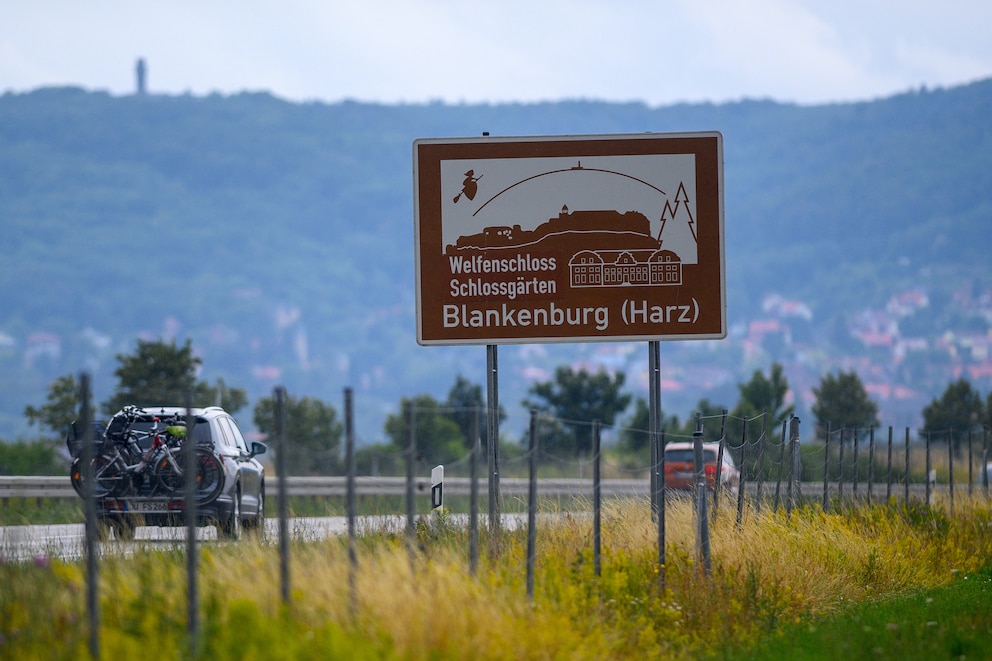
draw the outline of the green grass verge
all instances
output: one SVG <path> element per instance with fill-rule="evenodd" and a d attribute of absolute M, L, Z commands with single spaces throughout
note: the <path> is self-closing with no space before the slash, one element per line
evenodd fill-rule
<path fill-rule="evenodd" d="M 774 661 L 779 659 L 791 661 L 829 659 L 992 659 L 992 567 L 965 576 L 953 584 L 888 600 L 853 605 L 836 614 L 786 626 L 749 651 L 730 647 L 722 657 L 746 660 Z"/>
<path fill-rule="evenodd" d="M 992 512 L 985 501 L 958 503 L 952 516 L 941 507 L 868 506 L 825 514 L 811 507 L 785 514 L 749 512 L 741 527 L 724 517 L 711 526 L 712 574 L 700 570 L 694 546 L 696 524 L 690 505 L 682 500 L 666 510 L 667 550 L 663 576 L 658 569 L 655 525 L 643 501 L 613 502 L 604 512 L 602 572 L 594 568 L 588 518 L 562 515 L 538 526 L 532 599 L 525 594 L 527 531 L 518 529 L 495 536 L 481 530 L 477 573 L 467 571 L 467 532 L 442 515 L 418 521 L 415 544 L 406 544 L 405 535 L 385 530 L 361 537 L 354 547 L 344 537 L 315 542 L 303 534 L 291 539 L 291 605 L 281 599 L 279 551 L 272 536 L 198 545 L 199 658 L 215 660 L 272 658 L 505 659 L 735 659 L 990 658 L 984 646 L 992 637 Z M 137 658 L 153 649 L 157 658 L 190 658 L 186 622 L 187 561 L 182 543 L 107 546 L 101 555 L 98 578 L 102 658 Z M 84 659 L 88 628 L 86 563 L 41 555 L 22 561 L 0 553 L 0 659 Z"/>
<path fill-rule="evenodd" d="M 0 505 L 0 526 L 33 525 L 52 525 L 57 524 L 80 523 L 84 522 L 83 502 L 77 498 L 47 498 L 43 499 L 25 498 L 7 498 Z"/>

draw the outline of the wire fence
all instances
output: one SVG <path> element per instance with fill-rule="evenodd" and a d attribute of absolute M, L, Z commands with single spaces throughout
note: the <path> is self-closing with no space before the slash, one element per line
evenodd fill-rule
<path fill-rule="evenodd" d="M 895 497 L 907 500 L 918 495 L 930 500 L 936 488 L 950 495 L 965 493 L 972 495 L 980 490 L 988 496 L 989 466 L 989 428 L 981 427 L 959 433 L 946 430 L 914 436 L 908 427 L 814 429 L 813 435 L 803 439 L 796 416 L 774 419 L 766 411 L 752 418 L 740 418 L 724 413 L 698 417 L 704 442 L 719 443 L 720 460 L 725 456 L 729 462 L 717 461 L 719 471 L 728 463 L 739 473 L 739 484 L 732 484 L 734 492 L 745 491 L 757 506 L 782 504 L 792 487 L 794 497 L 805 502 L 818 499 L 827 510 L 833 500 L 887 501 Z M 560 435 L 560 429 L 587 429 L 612 439 L 599 454 L 541 444 L 537 459 L 542 476 L 590 479 L 595 461 L 599 461 L 605 477 L 648 478 L 658 471 L 646 446 L 628 447 L 616 439 L 640 434 L 651 437 L 648 430 L 557 417 L 537 411 L 535 423 L 538 434 Z M 468 450 L 453 459 L 447 453 L 431 454 L 435 447 L 428 439 L 420 439 L 416 456 L 421 471 L 441 462 L 451 474 L 465 473 L 472 457 Z M 524 475 L 530 458 L 524 445 L 502 442 L 501 475 Z M 665 430 L 662 438 L 647 442 L 663 447 L 693 441 L 696 435 Z M 391 457 L 389 452 L 381 454 L 379 466 L 388 465 Z M 429 412 L 447 414 L 455 410 L 443 407 Z"/>
<path fill-rule="evenodd" d="M 527 474 L 526 513 L 526 588 L 528 600 L 534 597 L 537 520 L 542 478 L 552 475 L 587 482 L 592 496 L 593 558 L 597 576 L 601 570 L 601 513 L 604 472 L 636 478 L 642 486 L 633 492 L 649 500 L 658 532 L 658 582 L 665 584 L 665 507 L 667 498 L 691 498 L 695 510 L 697 566 L 710 575 L 709 525 L 733 504 L 738 527 L 747 508 L 785 509 L 787 516 L 799 506 L 820 506 L 826 511 L 840 504 L 922 498 L 929 504 L 939 488 L 950 500 L 952 512 L 956 488 L 988 495 L 988 430 L 961 435 L 932 433 L 913 441 L 908 430 L 826 429 L 820 437 L 802 441 L 799 418 L 771 419 L 766 412 L 752 419 L 735 419 L 728 414 L 696 416 L 692 435 L 663 431 L 648 435 L 650 447 L 638 449 L 651 460 L 638 463 L 638 453 L 621 453 L 616 443 L 604 448 L 603 436 L 615 438 L 628 431 L 593 421 L 564 420 L 531 410 L 526 442 L 508 454 L 482 450 L 479 429 L 486 412 L 479 407 L 472 408 L 473 443 L 461 456 L 447 457 L 446 468 L 469 473 L 468 560 L 473 575 L 478 565 L 480 527 L 487 526 L 491 555 L 502 553 L 501 536 L 505 535 L 499 483 L 501 474 L 514 471 Z M 81 380 L 84 425 L 82 498 L 86 507 L 85 550 L 91 657 L 100 658 L 98 585 L 101 536 L 92 476 L 92 424 L 88 424 L 89 380 L 85 374 Z M 432 464 L 433 439 L 417 437 L 417 410 L 409 403 L 404 411 L 406 447 L 396 451 L 405 461 L 405 535 L 412 571 L 421 558 L 416 539 L 419 515 L 417 480 L 425 464 Z M 285 454 L 292 441 L 287 435 L 286 390 L 274 389 L 276 435 L 269 439 L 276 459 L 281 598 L 291 611 L 291 558 Z M 356 495 L 357 464 L 352 391 L 345 388 L 344 464 L 347 475 L 346 504 L 350 603 L 358 605 L 356 573 L 359 567 Z M 198 589 L 197 500 L 193 480 L 188 480 L 184 491 L 187 571 L 187 625 L 190 658 L 197 658 L 201 633 Z M 679 483 L 684 493 L 673 493 L 667 448 L 676 443 L 692 446 L 691 481 Z M 586 427 L 590 445 L 588 454 L 569 453 L 549 442 L 562 428 Z M 481 520 L 481 468 L 487 471 L 489 518 Z M 431 494 L 431 507 L 443 508 L 443 485 Z M 715 460 L 702 451 L 716 444 Z"/>

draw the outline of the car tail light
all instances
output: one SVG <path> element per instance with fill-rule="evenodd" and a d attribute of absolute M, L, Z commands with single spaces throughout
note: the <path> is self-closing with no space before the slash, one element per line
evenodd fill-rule
<path fill-rule="evenodd" d="M 184 501 L 180 500 L 173 500 L 168 503 L 167 507 L 169 511 L 184 511 L 185 507 Z"/>

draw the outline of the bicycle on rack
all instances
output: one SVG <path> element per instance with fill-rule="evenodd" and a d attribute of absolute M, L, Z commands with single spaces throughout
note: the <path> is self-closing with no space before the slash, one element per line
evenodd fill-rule
<path fill-rule="evenodd" d="M 124 498 L 137 495 L 148 496 L 174 496 L 182 492 L 185 484 L 185 442 L 187 431 L 184 422 L 173 417 L 162 419 L 152 414 L 150 426 L 142 430 L 136 423 L 149 419 L 149 414 L 139 407 L 129 406 L 114 416 L 99 440 L 97 452 L 92 461 L 93 477 L 93 496 L 97 498 Z M 219 460 L 210 450 L 189 444 L 195 453 L 194 463 L 197 501 L 205 502 L 217 496 L 223 482 Z M 82 495 L 82 458 L 76 457 L 70 471 L 72 483 L 78 494 Z"/>
<path fill-rule="evenodd" d="M 185 476 L 187 468 L 186 455 L 188 448 L 184 441 L 187 435 L 185 425 L 174 424 L 167 426 L 164 435 L 155 434 L 152 444 L 158 447 L 154 457 L 153 475 L 158 486 L 169 495 L 181 494 L 185 487 Z M 198 502 L 204 502 L 212 499 L 217 495 L 223 484 L 222 468 L 216 455 L 208 449 L 191 444 L 194 454 L 194 468 L 195 491 Z"/>

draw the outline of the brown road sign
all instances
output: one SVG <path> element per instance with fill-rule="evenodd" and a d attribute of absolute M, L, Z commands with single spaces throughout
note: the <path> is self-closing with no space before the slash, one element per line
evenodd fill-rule
<path fill-rule="evenodd" d="M 413 143 L 417 313 L 417 341 L 422 344 L 481 344 L 723 338 L 726 334 L 722 134 L 715 132 L 585 136 L 420 139 Z"/>

